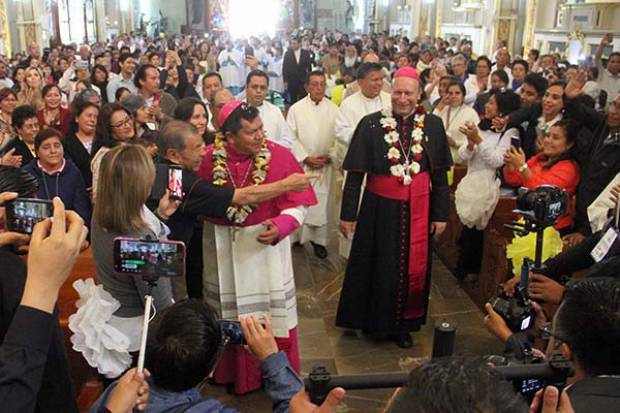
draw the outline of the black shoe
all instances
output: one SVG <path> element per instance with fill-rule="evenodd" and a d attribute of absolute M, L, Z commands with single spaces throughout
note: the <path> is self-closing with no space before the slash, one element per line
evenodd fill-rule
<path fill-rule="evenodd" d="M 321 245 L 314 243 L 312 243 L 312 244 L 314 251 L 315 256 L 316 256 L 321 259 L 325 259 L 328 255 L 328 254 L 325 247 Z"/>
<path fill-rule="evenodd" d="M 413 341 L 410 334 L 408 333 L 400 333 L 398 334 L 392 335 L 390 338 L 393 340 L 398 347 L 405 349 L 411 348 L 413 345 Z"/>
<path fill-rule="evenodd" d="M 301 247 L 302 247 L 302 245 L 299 241 L 295 241 L 292 246 L 296 248 Z"/>

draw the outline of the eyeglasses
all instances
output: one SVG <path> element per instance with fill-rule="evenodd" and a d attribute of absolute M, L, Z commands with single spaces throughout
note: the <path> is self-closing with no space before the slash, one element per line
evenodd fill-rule
<path fill-rule="evenodd" d="M 124 120 L 116 124 L 111 124 L 110 126 L 113 128 L 117 128 L 121 127 L 125 125 L 131 124 L 132 119 L 130 117 L 126 117 Z"/>
<path fill-rule="evenodd" d="M 548 322 L 542 325 L 539 329 L 541 339 L 545 340 L 549 340 L 554 337 L 554 347 L 556 348 L 566 341 L 563 337 L 553 332 L 552 323 Z"/>

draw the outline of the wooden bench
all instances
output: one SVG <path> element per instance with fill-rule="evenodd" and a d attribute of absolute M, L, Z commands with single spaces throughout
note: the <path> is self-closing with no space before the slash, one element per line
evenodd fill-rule
<path fill-rule="evenodd" d="M 82 354 L 72 349 L 72 345 L 70 339 L 72 333 L 69 329 L 68 322 L 68 317 L 77 311 L 75 304 L 78 298 L 78 294 L 71 285 L 79 279 L 95 278 L 95 268 L 91 250 L 90 248 L 81 253 L 75 264 L 71 274 L 60 290 L 58 302 L 59 316 L 60 325 L 63 331 L 71 376 L 79 408 L 81 412 L 87 412 L 89 407 L 94 403 L 101 393 L 103 389 L 96 370 L 88 365 Z"/>

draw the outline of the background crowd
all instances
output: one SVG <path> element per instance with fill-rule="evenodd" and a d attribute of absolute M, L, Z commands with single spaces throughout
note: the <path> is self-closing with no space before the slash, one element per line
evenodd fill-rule
<path fill-rule="evenodd" d="M 601 56 L 612 39 L 604 37 L 595 55 L 573 65 L 558 55 L 529 50 L 527 56 L 512 56 L 501 41 L 491 56 L 475 56 L 470 40 L 304 31 L 234 40 L 225 34 L 167 36 L 155 40 L 132 32 L 104 43 L 44 47 L 32 43 L 26 53 L 0 57 L 0 169 L 19 168 L 37 178 L 37 193 L 20 193 L 18 180 L 1 190 L 54 201 L 55 219 L 38 225 L 31 238 L 27 272 L 3 247 L 2 257 L 10 271 L 21 274 L 23 298 L 2 299 L 5 308 L 2 351 L 0 355 L 0 391 L 8 401 L 13 388 L 22 390 L 9 411 L 52 411 L 45 404 L 62 405 L 57 411 L 76 411 L 75 401 L 55 397 L 55 393 L 71 394 L 70 383 L 56 392 L 38 391 L 66 374 L 66 361 L 53 320 L 55 299 L 80 248 L 90 244 L 97 269 L 97 281 L 120 305 L 106 321 L 127 337 L 124 362 L 90 358 L 108 379 L 117 379 L 90 410 L 94 412 L 126 412 L 137 406 L 148 411 L 224 411 L 219 402 L 201 397 L 196 388 L 212 371 L 216 381 L 226 375 L 216 368 L 224 346 L 217 321 L 222 309 L 207 287 L 209 264 L 216 260 L 221 267 L 224 251 L 208 251 L 207 229 L 223 225 L 242 226 L 223 222 L 248 205 L 251 223 L 265 226 L 256 239 L 266 247 L 310 242 L 316 256 L 324 260 L 332 251 L 326 250 L 330 199 L 345 186 L 342 165 L 361 118 L 394 106 L 393 75 L 414 68 L 419 86 L 419 106 L 440 120 L 453 165 L 445 176 L 453 187 L 457 216 L 463 225 L 456 276 L 460 281 L 480 271 L 484 233 L 501 196 L 515 196 L 517 189 L 553 185 L 569 193 L 569 210 L 553 225 L 563 251 L 546 262 L 544 273 L 532 274 L 529 291 L 538 312 L 536 328 L 548 321 L 551 336 L 542 341 L 537 334 L 514 334 L 488 305 L 487 326 L 513 353 L 527 345 L 560 351 L 575 363 L 577 382 L 560 396 L 553 387 L 535 397 L 532 409 L 547 412 L 587 411 L 594 404 L 599 412 L 618 410 L 620 315 L 620 288 L 615 258 L 620 251 L 614 237 L 603 261 L 596 263 L 589 253 L 609 230 L 620 187 L 620 51 Z M 278 412 L 333 412 L 344 396 L 342 389 L 335 389 L 320 410 L 309 402 L 300 382 L 295 315 L 290 314 L 283 334 L 273 313 L 261 322 L 250 316 L 241 322 L 254 363 L 238 354 L 223 356 L 238 376 L 221 380 L 242 393 L 264 387 Z M 498 377 L 479 360 L 435 361 L 411 373 L 409 385 L 396 396 L 386 411 L 456 411 L 453 406 L 470 406 L 472 411 L 527 411 L 527 405 L 508 388 L 490 392 Z M 187 246 L 186 278 L 161 280 L 151 292 L 158 314 L 151 328 L 147 354 L 147 378 L 130 369 L 139 344 L 146 287 L 140 279 L 114 275 L 111 247 L 116 236 L 183 241 Z M 266 148 L 252 144 L 251 137 L 269 138 L 271 154 L 289 169 L 279 174 L 274 167 L 266 180 L 252 174 L 256 187 L 246 182 L 254 162 L 243 169 L 243 147 L 256 159 Z M 159 166 L 172 164 L 184 168 L 184 200 L 172 199 L 168 191 L 156 199 L 150 193 Z M 232 185 L 208 184 L 223 140 L 230 144 L 224 152 L 237 163 L 228 172 Z M 354 227 L 343 211 L 339 254 L 348 257 Z M 0 232 L 2 246 L 29 241 L 23 236 Z M 468 384 L 454 394 L 438 376 Z M 52 285 L 45 285 L 41 266 L 56 272 Z M 294 297 L 294 281 L 285 268 L 282 281 Z M 571 274 L 590 268 L 587 281 L 570 280 Z M 411 347 L 408 333 L 394 338 L 399 347 Z M 62 258 L 47 250 L 59 245 L 68 252 Z M 508 280 L 505 291 L 511 294 L 518 280 Z M 35 299 L 47 294 L 53 300 L 39 305 Z M 425 385 L 437 393 L 415 391 Z M 54 371 L 49 366 L 65 363 L 65 367 Z M 82 334 L 100 334 L 87 329 Z"/>

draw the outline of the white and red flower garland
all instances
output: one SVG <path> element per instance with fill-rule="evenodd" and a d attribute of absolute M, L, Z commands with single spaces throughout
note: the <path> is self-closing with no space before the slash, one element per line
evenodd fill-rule
<path fill-rule="evenodd" d="M 425 137 L 423 129 L 424 127 L 425 111 L 422 106 L 418 106 L 415 111 L 414 118 L 414 126 L 411 133 L 411 141 L 409 155 L 405 153 L 399 134 L 396 130 L 397 126 L 397 121 L 392 115 L 391 110 L 385 110 L 381 112 L 383 116 L 380 120 L 381 125 L 385 131 L 384 139 L 389 146 L 387 153 L 387 157 L 391 164 L 390 171 L 403 185 L 410 185 L 413 176 L 419 173 L 421 168 L 420 163 L 424 149 L 422 145 L 422 141 Z"/>

